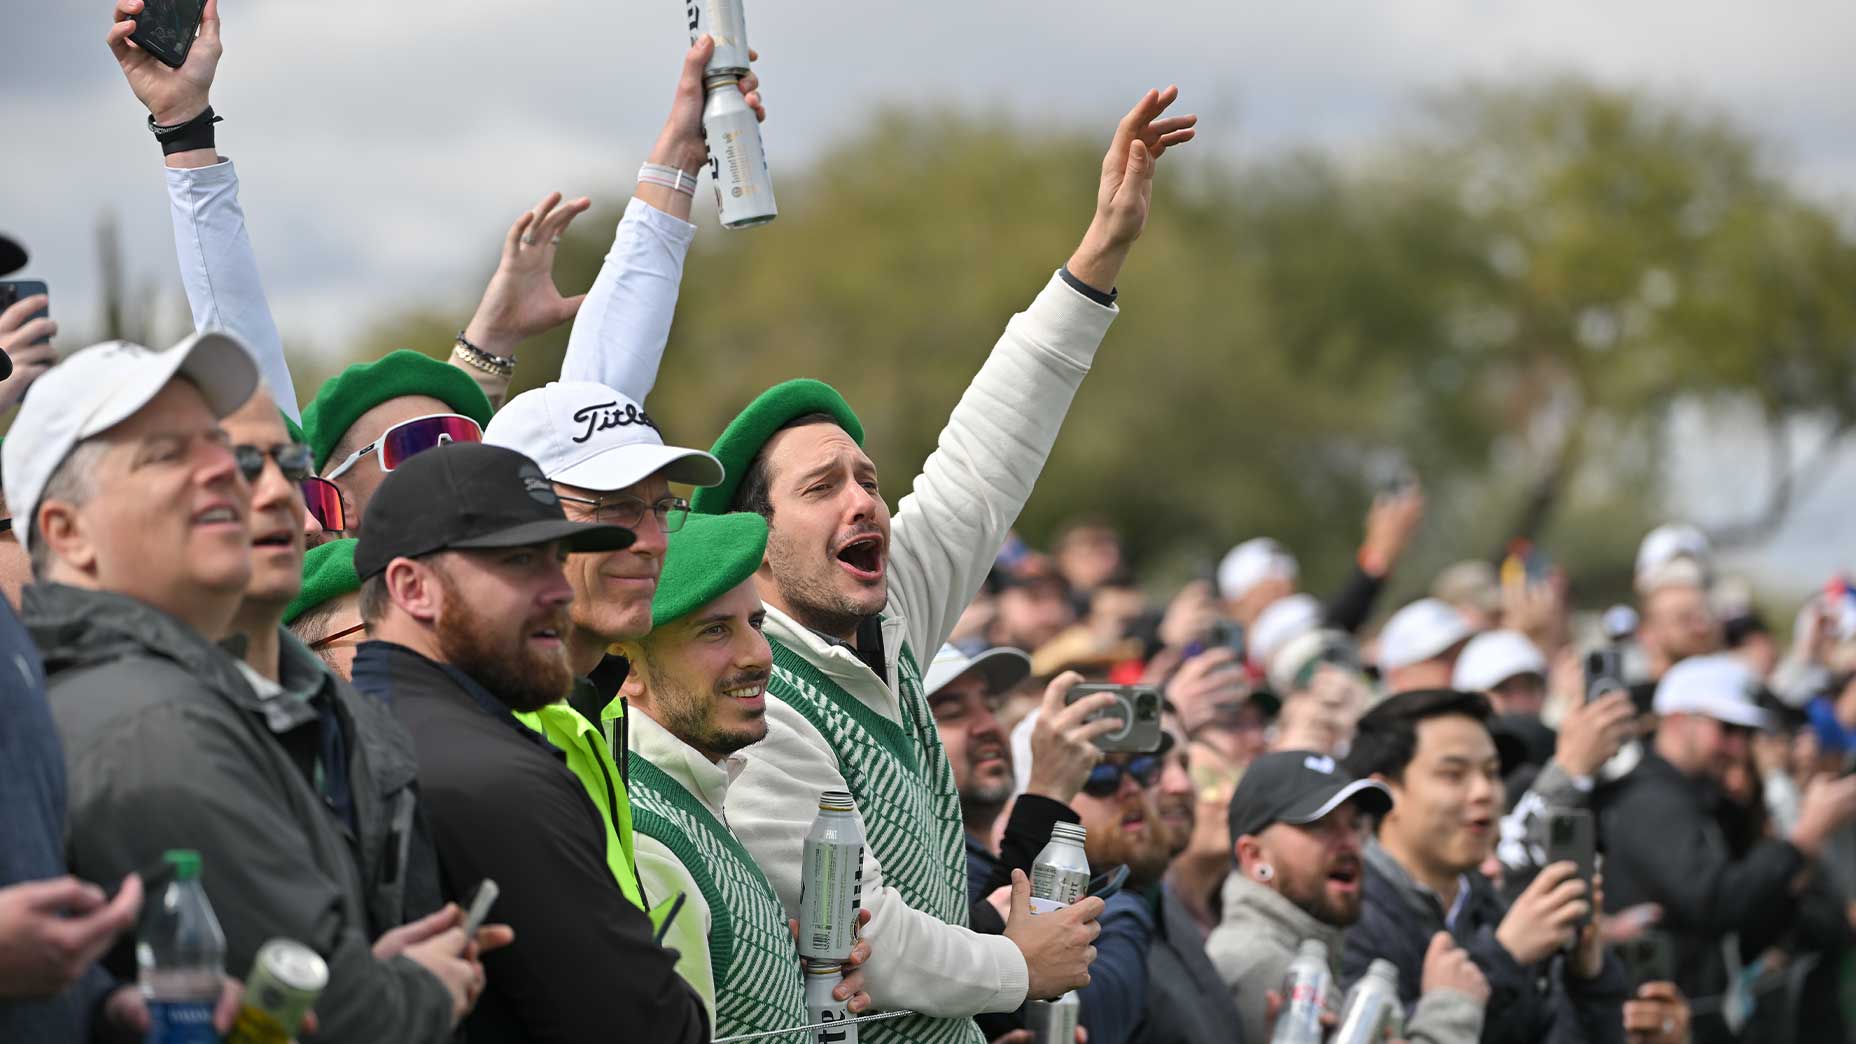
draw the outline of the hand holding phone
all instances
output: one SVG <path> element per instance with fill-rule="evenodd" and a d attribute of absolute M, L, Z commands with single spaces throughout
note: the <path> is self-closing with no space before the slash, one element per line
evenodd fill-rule
<path fill-rule="evenodd" d="M 1571 862 L 1577 866 L 1577 877 L 1585 883 L 1588 902 L 1591 897 L 1596 863 L 1596 845 L 1595 824 L 1591 811 L 1583 809 L 1551 809 L 1547 819 L 1547 841 L 1546 850 L 1548 863 Z M 1577 920 L 1576 925 L 1581 930 L 1591 921 L 1592 913 L 1588 913 Z"/>
<path fill-rule="evenodd" d="M 1121 723 L 1119 727 L 1095 738 L 1095 745 L 1104 752 L 1150 753 L 1159 749 L 1163 741 L 1161 727 L 1161 701 L 1158 691 L 1150 687 L 1101 684 L 1077 684 L 1064 697 L 1066 706 L 1091 695 L 1108 692 L 1116 697 L 1116 702 L 1100 713 L 1091 716 L 1090 721 L 1115 718 Z"/>
<path fill-rule="evenodd" d="M 216 0 L 116 0 L 115 23 L 106 40 L 136 98 L 148 109 L 155 123 L 165 126 L 184 124 L 208 108 L 210 92 L 222 52 Z"/>
<path fill-rule="evenodd" d="M 135 31 L 129 38 L 134 44 L 169 67 L 178 69 L 183 65 L 200 28 L 204 12 L 204 0 L 143 0 Z"/>
<path fill-rule="evenodd" d="M 485 878 L 480 883 L 471 901 L 463 928 L 467 945 L 475 939 L 500 891 L 495 881 Z"/>

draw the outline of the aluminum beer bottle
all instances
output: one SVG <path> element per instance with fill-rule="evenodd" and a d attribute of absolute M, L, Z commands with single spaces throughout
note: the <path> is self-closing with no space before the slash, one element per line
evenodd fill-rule
<path fill-rule="evenodd" d="M 816 961 L 842 962 L 849 960 L 856 937 L 856 923 L 861 897 L 861 874 L 865 839 L 851 794 L 841 791 L 824 791 L 819 800 L 819 814 L 803 844 L 798 949 L 800 956 Z"/>
<path fill-rule="evenodd" d="M 706 76 L 705 81 L 706 100 L 702 120 L 720 222 L 726 229 L 748 228 L 773 221 L 778 212 L 757 118 L 738 88 L 736 75 Z"/>
<path fill-rule="evenodd" d="M 1080 1009 L 1079 999 L 1073 991 L 1051 1001 L 1032 1001 L 1026 1005 L 1027 1027 L 1032 1034 L 1035 1044 L 1073 1044 L 1079 1019 Z"/>
<path fill-rule="evenodd" d="M 1364 976 L 1349 991 L 1333 1044 L 1383 1044 L 1404 1037 L 1403 1008 L 1398 995 L 1398 971 L 1393 963 L 1383 959 L 1375 959 Z"/>
<path fill-rule="evenodd" d="M 692 45 L 705 33 L 714 39 L 714 51 L 705 68 L 705 77 L 722 75 L 745 76 L 749 70 L 749 46 L 747 40 L 743 0 L 686 0 L 686 10 Z"/>
<path fill-rule="evenodd" d="M 1085 852 L 1086 828 L 1078 824 L 1060 822 L 1054 825 L 1050 840 L 1035 859 L 1032 867 L 1030 907 L 1033 913 L 1045 913 L 1073 904 L 1085 895 L 1090 879 L 1090 869 Z"/>
<path fill-rule="evenodd" d="M 247 978 L 243 1003 L 226 1044 L 286 1044 L 294 1038 L 306 1014 L 313 1006 L 328 981 L 328 969 L 323 959 L 310 947 L 290 939 L 272 939 L 260 948 Z"/>
<path fill-rule="evenodd" d="M 1302 942 L 1286 973 L 1282 991 L 1283 1007 L 1271 1038 L 1271 1044 L 1323 1044 L 1325 1032 L 1320 1019 L 1329 1010 L 1333 988 L 1332 972 L 1328 963 L 1327 947 L 1320 941 L 1311 939 Z"/>
<path fill-rule="evenodd" d="M 225 938 L 201 883 L 202 863 L 199 852 L 191 850 L 170 850 L 162 856 L 171 878 L 143 912 L 137 931 L 136 951 L 140 989 L 146 1001 L 151 1021 L 145 1044 L 216 1044 L 220 1040 L 211 1020 L 223 986 Z"/>
<path fill-rule="evenodd" d="M 820 1027 L 811 1031 L 807 1037 L 808 1044 L 857 1044 L 857 1027 L 851 1020 L 846 1001 L 837 1001 L 831 994 L 843 980 L 842 965 L 839 961 L 818 961 L 801 958 L 809 1026 Z"/>

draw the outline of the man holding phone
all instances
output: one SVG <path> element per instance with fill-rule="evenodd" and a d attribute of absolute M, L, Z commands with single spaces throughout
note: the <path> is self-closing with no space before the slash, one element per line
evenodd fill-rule
<path fill-rule="evenodd" d="M 57 361 L 50 339 L 57 333 L 57 324 L 48 315 L 49 299 L 43 282 L 0 282 L 0 414 L 17 406 L 34 380 Z M 19 244 L 0 234 L 0 277 L 26 266 L 27 253 Z"/>

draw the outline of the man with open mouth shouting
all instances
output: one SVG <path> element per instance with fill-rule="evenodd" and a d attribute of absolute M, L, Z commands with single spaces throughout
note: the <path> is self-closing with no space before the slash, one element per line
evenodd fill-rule
<path fill-rule="evenodd" d="M 867 989 L 878 1007 L 914 1009 L 919 1015 L 871 1025 L 863 1036 L 874 1043 L 982 1042 L 973 1014 L 1016 1009 L 1027 997 L 1052 998 L 1086 983 L 1097 901 L 1087 900 L 1059 914 L 1013 917 L 1003 938 L 970 932 L 960 799 L 923 693 L 922 668 L 973 597 L 1049 454 L 1062 420 L 1116 311 L 1114 288 L 1124 260 L 1146 222 L 1156 161 L 1167 148 L 1191 139 L 1195 118 L 1164 116 L 1177 91 L 1149 91 L 1120 123 L 1103 163 L 1097 211 L 1082 244 L 1026 311 L 1014 317 L 959 405 L 892 522 L 856 415 L 834 389 L 815 381 L 792 381 L 764 392 L 732 421 L 712 449 L 729 473 L 723 484 L 696 493 L 694 508 L 704 514 L 750 510 L 768 519 L 770 535 L 760 579 L 774 661 L 767 708 L 768 734 L 728 793 L 728 813 L 790 913 L 798 909 L 802 844 L 822 790 L 849 789 L 869 839 L 863 893 L 876 953 L 866 970 Z"/>

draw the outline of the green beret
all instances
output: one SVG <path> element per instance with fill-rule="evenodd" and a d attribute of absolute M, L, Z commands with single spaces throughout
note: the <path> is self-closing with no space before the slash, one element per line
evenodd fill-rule
<path fill-rule="evenodd" d="M 653 602 L 653 628 L 658 628 L 694 612 L 737 587 L 755 573 L 762 563 L 768 536 L 767 523 L 759 514 L 743 512 L 717 515 L 692 515 L 677 532 L 671 534 Z"/>
<path fill-rule="evenodd" d="M 438 399 L 454 411 L 487 427 L 493 410 L 485 394 L 471 377 L 458 368 L 412 350 L 400 349 L 370 363 L 354 364 L 322 385 L 312 403 L 303 412 L 303 427 L 320 473 L 326 467 L 336 445 L 359 418 L 374 407 L 397 397 L 423 395 Z"/>
<path fill-rule="evenodd" d="M 726 475 L 719 485 L 697 489 L 692 497 L 692 511 L 702 514 L 723 514 L 731 510 L 741 482 L 750 465 L 767 441 L 788 422 L 813 413 L 829 414 L 861 447 L 865 435 L 862 424 L 840 394 L 833 387 L 814 379 L 795 379 L 777 385 L 762 393 L 733 419 L 709 451 L 722 462 Z"/>
<path fill-rule="evenodd" d="M 288 433 L 292 440 L 298 443 L 306 443 L 307 439 L 301 425 L 280 409 L 280 415 Z"/>
<path fill-rule="evenodd" d="M 298 595 L 286 608 L 283 622 L 288 625 L 307 612 L 334 599 L 360 590 L 361 583 L 354 565 L 354 554 L 358 540 L 349 538 L 329 542 L 308 551 L 304 560 L 302 585 Z"/>

